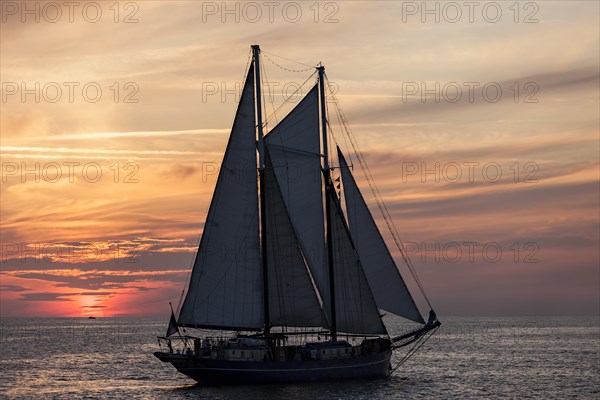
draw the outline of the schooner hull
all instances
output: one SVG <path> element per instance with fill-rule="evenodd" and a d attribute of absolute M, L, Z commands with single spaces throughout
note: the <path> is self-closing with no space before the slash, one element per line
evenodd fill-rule
<path fill-rule="evenodd" d="M 203 385 L 212 386 L 245 384 L 307 382 L 355 379 L 371 379 L 387 377 L 390 371 L 390 364 L 391 350 L 371 355 L 345 359 L 298 361 L 238 361 L 199 359 L 193 356 L 176 355 L 164 353 L 154 353 L 162 362 L 171 362 L 177 370 Z"/>

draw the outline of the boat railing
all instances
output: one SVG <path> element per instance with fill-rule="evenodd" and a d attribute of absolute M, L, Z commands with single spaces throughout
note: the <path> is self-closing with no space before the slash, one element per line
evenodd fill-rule
<path fill-rule="evenodd" d="M 336 348 L 347 348 L 346 352 L 348 356 L 357 356 L 365 352 L 370 352 L 373 344 L 380 339 L 366 336 L 348 335 L 339 336 L 336 342 L 330 341 L 330 335 L 319 332 L 314 332 L 307 334 L 276 332 L 267 339 L 263 336 L 255 335 L 235 335 L 223 336 L 213 335 L 201 337 L 189 335 L 182 335 L 162 336 L 158 337 L 160 347 L 166 346 L 166 353 L 177 355 L 194 355 L 202 357 L 211 357 L 213 352 L 217 352 L 240 349 L 248 349 L 265 350 L 268 359 L 273 359 L 275 354 L 279 355 L 283 351 L 293 354 L 309 351 L 316 351 L 320 353 L 324 350 Z"/>
<path fill-rule="evenodd" d="M 163 344 L 167 347 L 168 353 L 173 354 L 188 354 L 193 351 L 194 337 L 181 335 L 182 336 L 161 336 L 157 337 L 159 346 L 162 350 Z"/>
<path fill-rule="evenodd" d="M 170 336 L 161 336 L 157 337 L 160 348 L 163 344 L 167 347 L 169 354 L 201 354 L 212 349 L 223 349 L 233 347 L 248 347 L 265 346 L 265 342 L 251 337 L 237 335 L 235 336 L 208 336 L 202 337 L 187 335 L 174 335 Z"/>

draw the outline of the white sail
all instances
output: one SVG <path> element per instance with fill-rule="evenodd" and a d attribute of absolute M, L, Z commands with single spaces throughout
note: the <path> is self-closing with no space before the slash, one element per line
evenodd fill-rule
<path fill-rule="evenodd" d="M 338 154 L 343 182 L 344 196 L 351 235 L 359 255 L 370 286 L 373 291 L 377 305 L 379 308 L 419 323 L 425 323 L 380 233 L 364 199 L 349 169 L 346 160 L 338 147 Z"/>
<path fill-rule="evenodd" d="M 273 169 L 271 161 L 267 152 L 263 193 L 265 197 L 266 220 L 267 256 L 269 303 L 269 321 L 272 326 L 320 327 L 327 326 L 325 318 L 318 299 L 288 214 Z"/>
<path fill-rule="evenodd" d="M 178 318 L 179 324 L 184 326 L 228 329 L 261 329 L 264 323 L 262 281 L 262 267 L 259 248 L 259 224 L 256 161 L 256 145 L 254 95 L 254 67 L 250 66 L 219 175 L 208 213 L 191 277 L 189 288 Z"/>
<path fill-rule="evenodd" d="M 364 272 L 358 255 L 352 243 L 349 232 L 342 214 L 338 201 L 330 191 L 331 206 L 330 217 L 333 238 L 332 247 L 334 268 L 335 302 L 337 326 L 337 330 L 341 332 L 364 334 L 386 334 L 387 332 L 381 318 L 372 292 Z"/>
<path fill-rule="evenodd" d="M 318 89 L 316 85 L 306 96 L 265 138 L 267 146 L 284 202 L 289 214 L 291 222 L 318 289 L 322 294 L 327 285 L 326 252 L 325 247 L 323 213 L 320 144 L 318 100 Z"/>

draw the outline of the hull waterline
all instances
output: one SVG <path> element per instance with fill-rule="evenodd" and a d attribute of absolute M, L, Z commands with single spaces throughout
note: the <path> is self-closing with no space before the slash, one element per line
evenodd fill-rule
<path fill-rule="evenodd" d="M 329 360 L 293 361 L 280 362 L 276 361 L 239 361 L 200 359 L 191 355 L 182 355 L 157 352 L 155 356 L 164 362 L 169 362 L 179 371 L 203 385 L 225 385 L 269 383 L 308 382 L 354 379 L 370 379 L 383 378 L 389 376 L 391 351 L 387 351 L 367 356 Z"/>

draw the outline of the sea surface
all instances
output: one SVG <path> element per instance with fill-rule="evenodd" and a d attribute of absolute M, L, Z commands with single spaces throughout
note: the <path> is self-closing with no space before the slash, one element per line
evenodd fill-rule
<path fill-rule="evenodd" d="M 95 320 L 71 318 L 0 319 L 0 399 L 296 399 L 300 400 L 337 399 L 514 399 L 600 399 L 600 322 L 598 317 L 514 318 L 476 318 L 440 317 L 443 324 L 439 331 L 412 357 L 387 380 L 225 387 L 201 387 L 152 355 L 158 348 L 156 336 L 164 334 L 168 318 L 99 318 Z M 403 328 L 398 321 L 392 321 L 389 331 Z"/>

